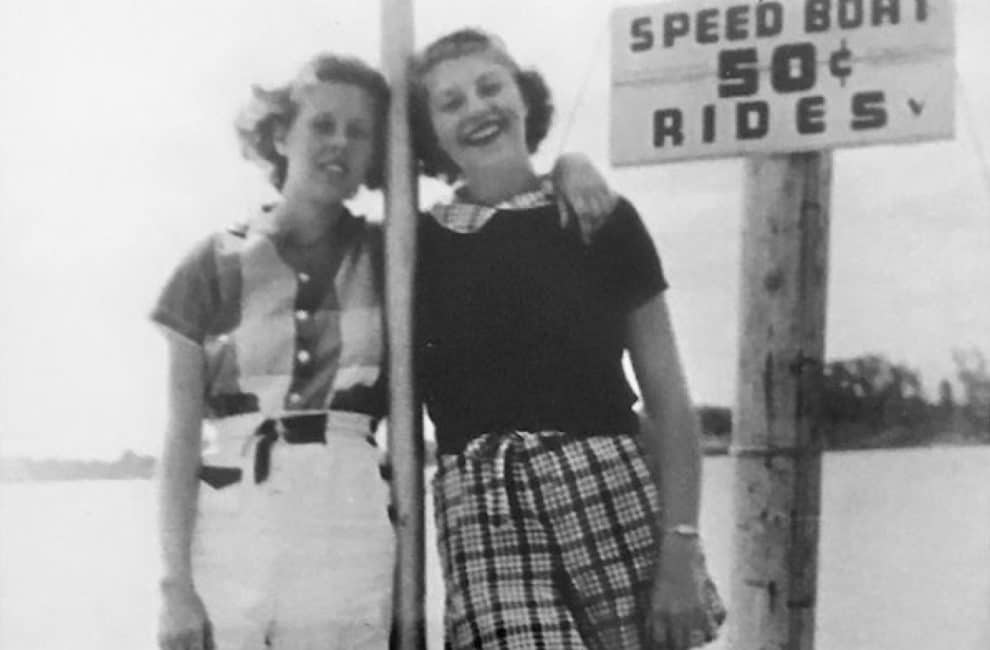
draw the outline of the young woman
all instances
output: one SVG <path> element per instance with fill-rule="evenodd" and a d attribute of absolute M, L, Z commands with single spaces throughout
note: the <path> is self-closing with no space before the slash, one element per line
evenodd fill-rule
<path fill-rule="evenodd" d="M 394 541 L 387 515 L 387 487 L 380 477 L 373 433 L 377 421 L 385 415 L 381 294 L 381 229 L 348 211 L 345 203 L 362 184 L 374 190 L 381 182 L 384 121 L 389 92 L 382 75 L 357 59 L 322 54 L 309 62 L 292 82 L 274 90 L 258 90 L 236 125 L 246 154 L 268 166 L 281 199 L 234 228 L 209 236 L 184 259 L 165 286 L 151 317 L 165 330 L 169 353 L 169 416 L 160 471 L 163 568 L 159 645 L 167 650 L 326 649 L 385 649 L 389 634 Z M 597 203 L 607 202 L 607 193 L 584 161 L 572 158 L 561 174 L 591 211 L 584 223 L 593 223 Z M 216 435 L 204 440 L 202 420 L 209 420 Z"/>
<path fill-rule="evenodd" d="M 434 486 L 438 538 L 446 586 L 446 629 L 452 648 L 592 648 L 606 650 L 662 647 L 677 650 L 711 641 L 725 612 L 706 571 L 698 537 L 700 456 L 697 431 L 663 294 L 667 284 L 654 246 L 633 206 L 623 199 L 588 247 L 574 233 L 555 227 L 559 216 L 553 191 L 535 174 L 530 157 L 548 130 L 551 111 L 548 89 L 537 72 L 522 70 L 493 36 L 467 28 L 442 37 L 422 51 L 415 69 L 414 112 L 420 159 L 425 172 L 461 181 L 452 203 L 435 206 L 421 229 L 419 324 L 423 395 L 436 429 L 439 463 Z M 641 433 L 620 359 L 628 350 L 639 386 L 647 422 Z"/>

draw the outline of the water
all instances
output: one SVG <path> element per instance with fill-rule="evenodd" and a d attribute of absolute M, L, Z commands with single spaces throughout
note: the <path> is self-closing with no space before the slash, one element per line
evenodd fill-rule
<path fill-rule="evenodd" d="M 987 650 L 990 646 L 990 447 L 864 452 L 829 454 L 825 458 L 817 639 L 818 650 Z M 154 501 L 151 483 L 143 481 L 0 485 L 0 650 L 139 650 L 152 648 L 157 603 L 153 584 L 158 569 L 154 543 Z M 711 569 L 723 591 L 727 593 L 731 547 L 731 460 L 711 457 L 705 461 L 703 522 Z M 441 597 L 429 530 L 428 631 L 432 647 L 438 647 Z"/>

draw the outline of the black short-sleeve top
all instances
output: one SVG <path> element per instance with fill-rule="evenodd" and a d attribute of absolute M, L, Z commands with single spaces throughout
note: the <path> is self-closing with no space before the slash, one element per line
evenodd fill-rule
<path fill-rule="evenodd" d="M 635 208 L 624 198 L 590 245 L 583 244 L 576 230 L 562 228 L 554 197 L 547 189 L 517 197 L 495 208 L 454 203 L 434 206 L 421 226 L 417 290 L 417 357 L 422 394 L 436 431 L 438 453 L 457 453 L 476 436 L 504 430 L 557 430 L 578 435 L 635 433 L 636 421 L 632 408 L 637 398 L 626 380 L 622 365 L 626 316 L 634 309 L 667 287 L 658 254 Z"/>

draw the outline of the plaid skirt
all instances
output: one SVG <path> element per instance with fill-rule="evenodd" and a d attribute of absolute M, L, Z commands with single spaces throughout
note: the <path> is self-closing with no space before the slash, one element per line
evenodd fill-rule
<path fill-rule="evenodd" d="M 475 439 L 461 454 L 441 456 L 434 482 L 435 513 L 439 550 L 446 587 L 445 620 L 447 647 L 461 650 L 480 648 L 635 650 L 649 647 L 646 625 L 659 548 L 661 521 L 658 495 L 640 444 L 633 435 L 576 437 L 552 431 L 492 433 Z M 710 589 L 712 617 L 720 621 L 725 612 L 700 558 L 699 570 Z"/>

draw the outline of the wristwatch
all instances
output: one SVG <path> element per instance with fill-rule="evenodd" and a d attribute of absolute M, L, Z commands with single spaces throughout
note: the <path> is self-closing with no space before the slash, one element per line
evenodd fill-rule
<path fill-rule="evenodd" d="M 678 524 L 664 529 L 665 533 L 691 538 L 698 538 L 700 535 L 700 531 L 696 526 L 688 524 Z"/>

